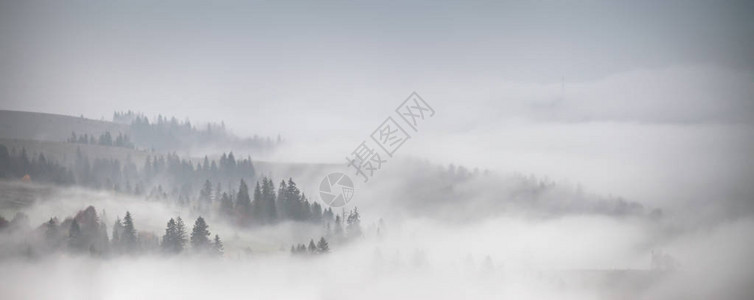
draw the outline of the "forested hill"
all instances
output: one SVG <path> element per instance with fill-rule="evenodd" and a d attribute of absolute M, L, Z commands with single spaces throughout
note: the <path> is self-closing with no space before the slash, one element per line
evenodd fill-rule
<path fill-rule="evenodd" d="M 0 138 L 9 139 L 20 139 L 63 142 L 67 140 L 73 132 L 95 136 L 99 136 L 107 132 L 117 135 L 119 133 L 127 134 L 130 133 L 130 126 L 122 124 L 106 121 L 88 119 L 81 117 L 77 117 L 44 113 L 18 111 L 0 110 Z"/>
<path fill-rule="evenodd" d="M 253 153 L 257 155 L 269 152 L 281 141 L 279 137 L 275 138 L 254 136 L 249 138 L 238 137 L 226 129 L 223 122 L 198 125 L 193 125 L 189 120 L 179 121 L 174 117 L 158 116 L 151 119 L 145 115 L 132 112 L 113 113 L 113 121 L 95 120 L 78 117 L 42 113 L 0 110 L 0 139 L 7 139 L 64 142 L 159 151 L 187 153 L 194 149 L 193 154 L 205 152 L 209 149 L 225 149 Z"/>

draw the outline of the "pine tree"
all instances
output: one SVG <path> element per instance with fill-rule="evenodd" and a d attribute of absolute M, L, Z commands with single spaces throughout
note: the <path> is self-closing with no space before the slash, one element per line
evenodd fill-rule
<path fill-rule="evenodd" d="M 191 235 L 191 244 L 193 249 L 198 252 L 205 251 L 210 245 L 210 241 L 209 239 L 210 233 L 208 230 L 208 226 L 205 221 L 202 217 L 198 217 L 194 225 Z"/>
<path fill-rule="evenodd" d="M 320 253 L 328 253 L 329 251 L 329 245 L 325 239 L 323 238 L 325 237 L 321 237 L 321 238 L 317 244 L 317 252 Z"/>
<path fill-rule="evenodd" d="M 275 223 L 278 218 L 278 211 L 276 203 L 278 195 L 276 196 L 274 184 L 272 180 L 268 180 L 268 184 L 267 193 L 263 196 L 264 202 L 264 214 L 266 217 L 266 223 Z"/>
<path fill-rule="evenodd" d="M 180 216 L 176 218 L 176 222 L 175 241 L 175 249 L 177 252 L 181 252 L 184 250 L 187 240 L 187 235 L 185 225 L 181 217 Z"/>
<path fill-rule="evenodd" d="M 230 197 L 227 193 L 223 193 L 221 199 L 221 211 L 225 213 L 225 214 L 229 216 L 232 215 L 233 209 L 234 209 L 233 202 L 230 198 Z"/>
<path fill-rule="evenodd" d="M 202 188 L 200 192 L 200 201 L 205 204 L 210 204 L 212 201 L 212 185 L 210 181 L 209 180 L 205 180 L 205 181 Z"/>
<path fill-rule="evenodd" d="M 314 239 L 311 239 L 308 247 L 308 251 L 311 253 L 315 253 L 317 252 L 317 248 L 313 240 Z"/>
<path fill-rule="evenodd" d="M 290 177 L 287 186 L 287 203 L 288 201 L 287 209 L 292 220 L 304 220 L 304 217 L 302 213 L 302 204 L 300 191 L 297 187 L 295 182 Z"/>
<path fill-rule="evenodd" d="M 241 220 L 241 224 L 248 224 L 248 218 L 250 210 L 251 202 L 249 196 L 248 187 L 243 179 L 242 179 L 240 183 L 239 190 L 236 199 L 236 203 L 235 208 L 238 215 Z"/>
<path fill-rule="evenodd" d="M 264 209 L 265 204 L 263 199 L 259 182 L 257 180 L 254 190 L 252 206 L 252 212 L 254 217 L 257 222 L 261 223 L 264 218 L 265 208 Z"/>
<path fill-rule="evenodd" d="M 126 215 L 123 221 L 123 231 L 121 236 L 121 240 L 123 247 L 126 252 L 132 252 L 136 250 L 137 246 L 137 239 L 136 232 L 131 214 L 127 211 Z"/>
<path fill-rule="evenodd" d="M 322 223 L 323 215 L 322 207 L 319 203 L 315 202 L 311 205 L 311 220 L 316 223 L 321 224 Z"/>
<path fill-rule="evenodd" d="M 263 200 L 261 189 L 259 182 L 257 181 L 255 186 L 254 193 L 253 198 L 254 196 L 254 202 L 259 202 L 260 204 Z M 265 182 L 266 180 L 266 178 L 262 178 L 262 181 Z"/>
<path fill-rule="evenodd" d="M 101 253 L 109 252 L 110 248 L 109 243 L 108 231 L 106 223 L 106 216 L 103 209 L 102 216 L 98 224 L 98 240 L 96 244 Z"/>
<path fill-rule="evenodd" d="M 220 236 L 216 234 L 214 239 L 213 248 L 214 251 L 216 255 L 222 255 L 224 251 L 224 247 L 219 237 Z"/>
<path fill-rule="evenodd" d="M 292 213 L 290 209 L 289 195 L 288 194 L 287 186 L 284 180 L 280 184 L 276 199 L 277 215 L 279 219 L 284 220 L 288 220 L 292 219 Z M 267 186 L 267 179 L 263 177 L 263 186 Z"/>
<path fill-rule="evenodd" d="M 312 209 L 311 205 L 306 196 L 304 193 L 301 193 L 300 200 L 297 206 L 299 218 L 300 221 L 311 221 L 313 217 L 312 216 Z"/>
<path fill-rule="evenodd" d="M 258 223 L 263 224 L 271 224 L 276 221 L 278 214 L 276 207 L 276 198 L 272 181 L 263 176 L 261 185 L 257 181 L 254 192 L 254 196 L 253 211 Z"/>
<path fill-rule="evenodd" d="M 167 223 L 167 227 L 165 231 L 165 234 L 162 239 L 162 247 L 163 251 L 170 253 L 177 253 L 176 249 L 177 241 L 176 239 L 177 235 L 176 225 L 175 221 L 172 217 Z"/>
<path fill-rule="evenodd" d="M 76 251 L 81 251 L 83 246 L 83 239 L 80 227 L 78 222 L 74 218 L 70 226 L 69 233 L 69 249 Z"/>
<path fill-rule="evenodd" d="M 216 187 L 215 185 L 213 200 L 216 201 L 221 201 L 223 192 L 222 194 L 221 186 L 220 182 L 217 182 Z"/>
<path fill-rule="evenodd" d="M 114 249 L 120 250 L 122 245 L 120 236 L 123 230 L 123 225 L 120 218 L 118 217 L 115 222 L 113 226 L 111 243 Z"/>

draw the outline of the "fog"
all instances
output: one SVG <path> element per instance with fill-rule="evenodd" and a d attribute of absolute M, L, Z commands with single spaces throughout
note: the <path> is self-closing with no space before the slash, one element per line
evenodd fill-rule
<path fill-rule="evenodd" d="M 0 284 L 1 299 L 352 299 L 751 299 L 754 295 L 754 77 L 754 5 L 745 1 L 633 1 L 626 3 L 595 1 L 379 1 L 274 1 L 16 1 L 0 1 Z M 321 183 L 324 177 L 342 171 L 353 181 L 353 198 L 344 206 L 334 205 Z M 411 136 L 391 155 L 371 137 L 390 116 Z M 385 158 L 367 180 L 347 164 L 364 141 Z M 433 110 L 413 131 L 395 110 L 416 92 Z"/>
<path fill-rule="evenodd" d="M 680 297 L 695 299 L 714 297 L 735 299 L 750 296 L 751 260 L 753 219 L 746 218 L 702 230 L 677 230 L 670 234 L 662 234 L 664 223 L 641 218 L 618 218 L 607 216 L 577 214 L 548 218 L 534 218 L 518 215 L 498 216 L 461 224 L 425 217 L 390 223 L 378 234 L 370 230 L 357 242 L 335 247 L 330 255 L 315 257 L 292 257 L 286 252 L 264 252 L 240 256 L 229 250 L 223 260 L 198 256 L 165 257 L 159 254 L 131 257 L 98 258 L 79 255 L 65 255 L 3 261 L 4 297 L 11 299 L 126 299 L 134 297 L 196 299 L 211 297 L 236 298 L 262 298 L 347 299 L 356 294 L 368 299 L 401 298 L 428 298 L 451 299 L 461 297 L 486 298 L 513 297 L 523 299 L 559 298 L 576 299 L 632 298 L 661 299 Z M 75 212 L 77 208 L 92 204 L 105 210 L 110 218 L 128 208 L 134 216 L 139 230 L 159 231 L 164 225 L 149 220 L 163 220 L 180 212 L 164 205 L 77 190 L 62 190 L 55 199 L 40 199 L 40 203 L 25 209 L 32 224 L 40 223 L 52 212 Z M 226 250 L 236 243 L 258 246 L 245 240 L 254 238 L 270 242 L 269 236 L 277 236 L 280 244 L 296 239 L 287 224 L 265 229 L 268 233 L 251 232 L 233 238 L 233 228 L 209 218 L 210 230 L 226 236 Z M 649 272 L 651 251 L 664 251 L 672 254 L 683 267 L 673 272 Z M 593 270 L 615 270 L 611 277 L 602 278 L 588 274 Z"/>

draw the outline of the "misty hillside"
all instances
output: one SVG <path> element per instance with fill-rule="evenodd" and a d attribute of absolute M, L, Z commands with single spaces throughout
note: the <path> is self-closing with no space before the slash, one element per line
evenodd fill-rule
<path fill-rule="evenodd" d="M 0 144 L 6 146 L 10 151 L 19 152 L 24 149 L 33 157 L 43 154 L 47 157 L 63 164 L 72 164 L 74 161 L 78 152 L 85 154 L 93 159 L 115 159 L 124 161 L 130 158 L 134 161 L 142 163 L 150 153 L 146 151 L 119 147 L 91 144 L 81 144 L 65 142 L 38 140 L 16 139 L 10 139 L 0 138 Z"/>
<path fill-rule="evenodd" d="M 151 1 L 1 0 L 0 5 L 0 300 L 242 300 L 253 299 L 330 300 L 501 300 L 754 300 L 754 0 L 613 1 L 448 1 L 444 0 L 354 1 L 289 0 L 285 1 Z"/>
<path fill-rule="evenodd" d="M 169 118 L 159 115 L 151 121 L 147 116 L 129 111 L 124 113 L 114 112 L 112 121 L 94 120 L 78 117 L 51 114 L 17 111 L 0 110 L 0 138 L 6 139 L 49 141 L 133 148 L 150 151 L 180 152 L 185 153 L 211 151 L 219 147 L 262 154 L 268 152 L 281 142 L 280 136 L 275 140 L 268 137 L 241 138 L 226 130 L 224 124 L 205 124 L 198 128 L 188 120 L 179 121 L 174 117 Z"/>
<path fill-rule="evenodd" d="M 299 188 L 315 201 L 320 199 L 316 191 L 319 179 L 331 172 L 339 170 L 337 164 L 292 163 L 258 161 L 247 155 L 228 153 L 228 160 L 226 154 L 201 157 L 182 156 L 167 152 L 146 151 L 122 147 L 82 143 L 0 139 L 0 146 L 4 146 L 11 160 L 25 154 L 30 162 L 18 162 L 22 165 L 46 160 L 46 164 L 60 165 L 59 176 L 46 179 L 46 174 L 4 170 L 5 176 L 17 180 L 28 174 L 34 182 L 82 186 L 139 195 L 146 192 L 153 198 L 156 192 L 181 203 L 186 201 L 195 202 L 207 180 L 215 190 L 219 202 L 219 190 L 226 189 L 232 194 L 241 179 L 254 183 L 262 178 L 277 178 L 274 183 L 291 178 L 306 183 Z M 388 218 L 420 216 L 455 222 L 477 220 L 504 214 L 523 214 L 541 217 L 555 217 L 574 214 L 587 214 L 662 218 L 662 210 L 621 198 L 595 195 L 573 187 L 560 185 L 534 177 L 492 174 L 488 171 L 470 170 L 462 166 L 445 167 L 409 159 L 403 159 L 400 168 L 390 168 L 386 176 L 398 179 L 374 184 L 391 191 L 379 195 L 385 199 L 364 204 Z M 246 165 L 222 170 L 225 160 L 234 165 L 237 161 Z M 216 164 L 219 170 L 211 170 Z"/>
<path fill-rule="evenodd" d="M 81 117 L 77 117 L 54 114 L 19 111 L 0 110 L 0 138 L 5 139 L 14 139 L 47 141 L 64 142 L 70 137 L 72 132 L 97 136 L 109 132 L 117 135 L 118 133 L 129 134 L 130 132 L 129 126 L 112 122 L 99 120 L 94 120 Z"/>
<path fill-rule="evenodd" d="M 511 172 L 496 172 L 454 165 L 445 166 L 413 158 L 402 158 L 385 168 L 383 177 L 368 184 L 356 182 L 359 203 L 345 207 L 329 207 L 318 194 L 320 178 L 343 169 L 341 164 L 273 162 L 255 159 L 258 154 L 233 151 L 194 156 L 129 146 L 124 134 L 119 134 L 116 143 L 108 131 L 92 138 L 79 138 L 98 131 L 102 121 L 90 128 L 80 123 L 76 129 L 86 133 L 63 140 L 0 138 L 0 263 L 20 258 L 35 260 L 61 255 L 116 260 L 135 256 L 238 261 L 277 260 L 283 254 L 303 264 L 329 261 L 331 255 L 356 255 L 356 259 L 370 261 L 377 272 L 425 272 L 432 266 L 458 271 L 449 261 L 459 261 L 463 270 L 491 280 L 518 269 L 519 279 L 572 293 L 586 290 L 613 297 L 651 293 L 659 283 L 674 277 L 685 261 L 655 248 L 668 248 L 679 254 L 675 241 L 688 235 L 682 228 L 685 224 L 666 217 L 677 213 L 617 196 L 595 194 L 584 188 Z M 597 243 L 606 237 L 603 227 L 641 235 L 613 241 L 617 245 L 630 244 L 631 251 L 620 250 L 616 259 L 603 258 L 586 265 L 573 262 L 581 259 L 579 242 L 561 239 L 570 234 Z M 547 245 L 559 239 L 566 258 L 546 254 L 532 261 L 529 248 L 536 244 Z M 446 240 L 473 245 L 500 233 L 508 242 L 480 251 L 444 244 Z M 534 232 L 534 239 L 516 235 L 517 230 Z M 603 253 L 587 250 L 597 257 Z"/>

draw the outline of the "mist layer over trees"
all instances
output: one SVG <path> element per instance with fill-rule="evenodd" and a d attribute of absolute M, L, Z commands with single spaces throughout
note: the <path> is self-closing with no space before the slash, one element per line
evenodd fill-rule
<path fill-rule="evenodd" d="M 31 299 L 543 299 L 754 299 L 754 83 L 754 5 L 749 1 L 388 1 L 113 1 L 7 0 L 0 3 L 0 300 Z"/>

